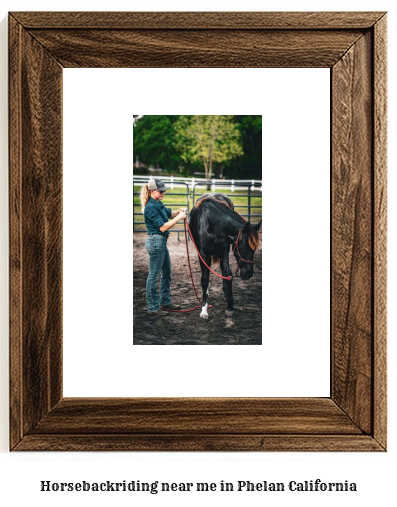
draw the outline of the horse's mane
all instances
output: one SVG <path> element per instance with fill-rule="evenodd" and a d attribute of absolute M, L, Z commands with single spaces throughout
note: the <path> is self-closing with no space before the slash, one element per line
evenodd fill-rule
<path fill-rule="evenodd" d="M 256 251 L 258 247 L 260 242 L 258 233 L 257 232 L 254 228 L 250 228 L 248 232 L 248 241 L 250 248 L 254 251 Z"/>
<path fill-rule="evenodd" d="M 195 206 L 197 208 L 206 202 L 214 201 L 223 205 L 234 215 L 239 218 L 245 223 L 247 223 L 247 220 L 234 210 L 225 202 L 217 199 L 213 197 L 209 196 L 197 202 Z M 248 232 L 248 241 L 250 248 L 254 251 L 256 251 L 259 245 L 260 241 L 259 236 L 256 230 L 252 226 Z"/>

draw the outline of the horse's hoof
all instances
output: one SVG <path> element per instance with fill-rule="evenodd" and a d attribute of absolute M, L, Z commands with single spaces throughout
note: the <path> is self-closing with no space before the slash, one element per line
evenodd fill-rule
<path fill-rule="evenodd" d="M 201 318 L 208 319 L 209 317 L 207 310 L 208 306 L 207 302 L 202 308 L 200 315 Z"/>
<path fill-rule="evenodd" d="M 225 314 L 226 314 L 227 317 L 232 317 L 234 313 L 234 312 L 233 310 L 229 311 L 231 310 L 226 310 Z"/>

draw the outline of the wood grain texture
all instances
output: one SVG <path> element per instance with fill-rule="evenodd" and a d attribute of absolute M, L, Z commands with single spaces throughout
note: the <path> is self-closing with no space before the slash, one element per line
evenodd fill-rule
<path fill-rule="evenodd" d="M 21 99 L 20 92 L 21 60 L 22 27 L 11 17 L 9 23 L 9 155 L 9 214 L 10 218 L 9 229 L 10 244 L 9 249 L 10 293 L 10 446 L 13 447 L 23 438 L 22 391 L 23 376 L 22 369 L 22 349 L 23 345 L 22 334 L 22 227 L 21 204 L 21 170 L 22 162 L 20 141 L 22 124 L 21 119 Z"/>
<path fill-rule="evenodd" d="M 372 292 L 373 232 L 372 227 L 372 83 L 371 34 L 367 33 L 334 67 L 332 73 L 333 114 L 332 119 L 332 313 L 333 367 L 332 397 L 366 433 L 370 433 L 372 429 L 372 356 L 373 340 L 372 313 L 373 309 Z"/>
<path fill-rule="evenodd" d="M 387 375 L 386 341 L 387 331 L 387 307 L 386 303 L 387 283 L 387 157 L 387 21 L 385 15 L 374 25 L 374 39 L 375 43 L 374 62 L 374 227 L 374 326 L 374 437 L 382 446 L 386 447 L 387 433 L 386 415 L 387 411 L 387 397 L 386 393 Z"/>
<path fill-rule="evenodd" d="M 324 398 L 270 399 L 231 398 L 223 399 L 197 398 L 187 399 L 179 398 L 161 399 L 151 398 L 141 399 L 63 399 L 36 427 L 33 434 L 77 434 L 88 433 L 92 435 L 102 435 L 114 433 L 132 435 L 157 434 L 161 435 L 172 434 L 217 434 L 221 435 L 246 434 L 275 434 L 284 435 L 289 434 L 308 435 L 313 434 L 362 434 L 362 432 L 351 420 L 332 400 Z"/>
<path fill-rule="evenodd" d="M 44 450 L 291 451 L 383 451 L 386 447 L 386 62 L 386 19 L 382 13 L 224 13 L 15 13 L 10 15 L 10 318 L 10 449 L 24 451 Z M 134 66 L 139 67 L 189 67 L 332 66 L 332 387 L 331 398 L 269 399 L 264 398 L 184 399 L 62 399 L 62 70 L 63 66 L 80 67 Z"/>
<path fill-rule="evenodd" d="M 176 452 L 182 450 L 188 452 L 331 452 L 358 452 L 379 451 L 383 450 L 372 437 L 363 435 L 329 436 L 305 435 L 289 435 L 285 436 L 271 435 L 179 435 L 137 435 L 131 436 L 114 433 L 113 435 L 103 435 L 99 437 L 88 434 L 76 435 L 27 435 L 14 450 L 21 451 L 69 451 L 73 452 L 92 451 L 143 451 Z"/>
<path fill-rule="evenodd" d="M 201 68 L 240 67 L 252 68 L 271 67 L 331 67 L 363 34 L 359 31 L 305 31 L 223 30 L 206 31 L 200 30 L 157 30 L 65 30 L 32 30 L 28 31 L 65 67 L 172 67 L 176 68 L 187 67 Z M 288 52 L 283 50 L 289 46 Z"/>
<path fill-rule="evenodd" d="M 94 28 L 133 29 L 200 29 L 204 30 L 225 29 L 283 29 L 331 29 L 335 30 L 346 29 L 362 30 L 371 28 L 384 14 L 383 12 L 239 12 L 99 12 L 13 12 L 12 14 L 25 28 L 66 29 L 77 28 L 86 30 Z"/>
<path fill-rule="evenodd" d="M 19 366 L 14 358 L 12 368 L 20 366 L 11 372 L 12 379 L 11 400 L 11 419 L 21 418 L 23 435 L 30 432 L 38 422 L 62 397 L 62 158 L 62 119 L 61 108 L 62 86 L 62 68 L 27 32 L 10 23 L 10 47 L 19 47 L 19 55 L 23 55 L 12 64 L 12 75 L 16 82 L 10 89 L 10 109 L 12 117 L 10 127 L 10 166 L 12 174 L 10 186 L 12 222 L 11 235 L 12 252 L 11 256 L 12 288 L 14 298 L 14 285 L 18 287 L 15 293 L 16 299 L 11 310 L 11 357 L 19 355 Z"/>

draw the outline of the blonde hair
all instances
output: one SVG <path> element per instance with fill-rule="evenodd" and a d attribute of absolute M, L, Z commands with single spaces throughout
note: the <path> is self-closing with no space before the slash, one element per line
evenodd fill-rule
<path fill-rule="evenodd" d="M 149 190 L 148 185 L 149 184 L 146 184 L 142 186 L 140 193 L 141 208 L 141 212 L 144 213 L 145 207 L 151 196 L 151 190 Z"/>

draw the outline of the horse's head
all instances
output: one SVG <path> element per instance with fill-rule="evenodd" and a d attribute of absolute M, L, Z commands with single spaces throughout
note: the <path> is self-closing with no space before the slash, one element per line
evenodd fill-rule
<path fill-rule="evenodd" d="M 242 280 L 248 280 L 253 276 L 254 272 L 253 265 L 254 267 L 254 253 L 259 245 L 259 237 L 258 232 L 262 222 L 254 226 L 247 222 L 239 233 L 234 250 L 234 254 L 240 268 L 240 275 Z"/>

